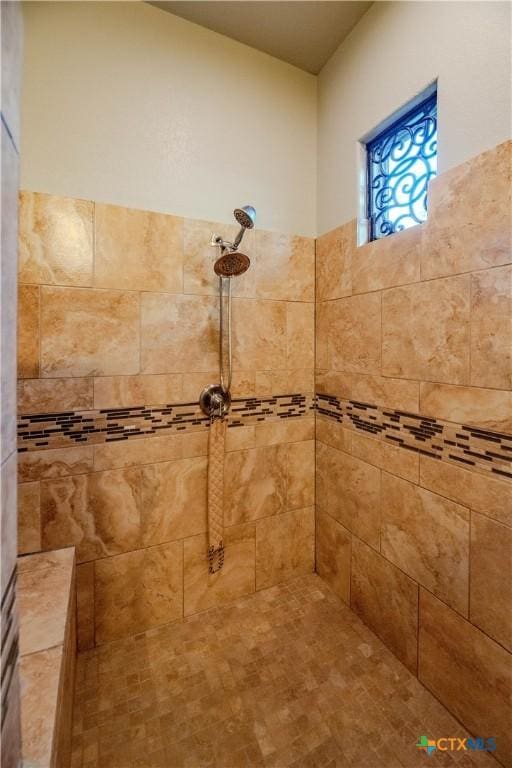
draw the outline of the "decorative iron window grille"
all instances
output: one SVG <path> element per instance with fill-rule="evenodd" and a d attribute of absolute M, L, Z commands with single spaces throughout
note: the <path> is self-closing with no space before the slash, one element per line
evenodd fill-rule
<path fill-rule="evenodd" d="M 428 182 L 437 174 L 437 93 L 434 93 L 394 122 L 366 145 L 367 153 L 367 175 L 369 234 L 370 241 L 381 238 L 423 222 L 427 216 L 427 194 Z"/>

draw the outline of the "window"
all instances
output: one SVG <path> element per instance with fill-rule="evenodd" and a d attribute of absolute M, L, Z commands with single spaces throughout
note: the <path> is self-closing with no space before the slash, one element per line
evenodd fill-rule
<path fill-rule="evenodd" d="M 425 221 L 427 216 L 427 189 L 429 180 L 435 176 L 437 171 L 437 92 L 434 93 L 401 116 L 372 139 L 366 143 L 367 159 L 367 215 L 369 222 L 369 239 L 373 240 L 387 236 Z"/>

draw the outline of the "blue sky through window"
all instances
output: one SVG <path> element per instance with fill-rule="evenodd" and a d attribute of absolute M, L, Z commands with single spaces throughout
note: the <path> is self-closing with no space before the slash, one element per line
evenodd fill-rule
<path fill-rule="evenodd" d="M 367 144 L 368 170 L 368 216 L 370 220 L 370 240 L 381 238 L 423 222 L 427 215 L 427 183 L 437 174 L 437 94 L 435 93 L 401 117 Z"/>

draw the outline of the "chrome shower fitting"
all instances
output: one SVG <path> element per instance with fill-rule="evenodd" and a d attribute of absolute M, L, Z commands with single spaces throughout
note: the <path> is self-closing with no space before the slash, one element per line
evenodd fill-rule
<path fill-rule="evenodd" d="M 224 240 L 220 235 L 214 234 L 209 244 L 220 249 L 220 255 L 214 263 L 214 271 L 219 277 L 220 315 L 219 364 L 220 385 L 208 385 L 200 395 L 200 405 L 203 411 L 212 418 L 222 417 L 229 412 L 231 402 L 232 362 L 232 314 L 231 309 L 232 301 L 231 278 L 238 276 L 246 272 L 250 265 L 250 258 L 237 250 L 242 240 L 246 230 L 254 227 L 256 212 L 254 208 L 248 205 L 234 210 L 234 215 L 241 228 L 233 243 Z M 227 382 L 225 376 L 225 355 L 224 346 L 225 342 L 224 313 L 224 283 L 227 279 L 227 361 L 228 365 Z"/>

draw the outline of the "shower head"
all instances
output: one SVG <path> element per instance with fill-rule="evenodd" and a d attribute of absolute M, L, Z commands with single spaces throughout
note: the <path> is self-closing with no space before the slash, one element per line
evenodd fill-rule
<path fill-rule="evenodd" d="M 256 212 L 253 206 L 248 205 L 241 208 L 236 208 L 234 211 L 234 215 L 237 222 L 245 229 L 252 229 L 254 226 L 256 216 Z"/>
<path fill-rule="evenodd" d="M 214 272 L 221 277 L 236 277 L 246 272 L 250 265 L 250 260 L 245 254 L 235 251 L 225 251 L 217 260 L 214 265 Z"/>

